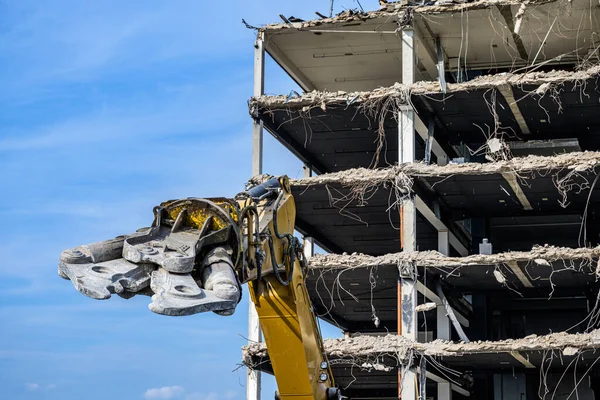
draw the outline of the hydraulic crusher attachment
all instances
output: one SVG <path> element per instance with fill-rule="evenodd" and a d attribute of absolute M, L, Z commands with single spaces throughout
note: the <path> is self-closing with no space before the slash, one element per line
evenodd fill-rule
<path fill-rule="evenodd" d="M 271 178 L 258 185 L 251 185 L 233 199 L 219 198 L 190 198 L 165 202 L 154 208 L 154 219 L 151 227 L 106 241 L 81 246 L 63 251 L 59 261 L 59 276 L 70 280 L 79 292 L 94 299 L 109 299 L 113 293 L 125 298 L 140 294 L 153 296 L 149 307 L 153 312 L 168 315 L 187 315 L 209 311 L 225 315 L 232 315 L 241 297 L 241 284 L 258 280 L 267 275 L 273 275 L 280 284 L 288 285 L 292 277 L 292 270 L 297 262 L 304 269 L 302 246 L 294 236 L 295 205 L 290 190 L 288 177 Z"/>
<path fill-rule="evenodd" d="M 59 261 L 59 276 L 71 280 L 76 289 L 87 296 L 96 299 L 109 299 L 113 293 L 128 299 L 137 294 L 152 295 L 152 300 L 148 308 L 154 312 L 167 315 L 187 315 L 209 311 L 227 315 L 232 314 L 241 297 L 241 287 L 235 270 L 241 268 L 241 237 L 237 220 L 240 212 L 235 202 L 225 199 L 207 199 L 189 198 L 184 200 L 168 201 L 154 208 L 154 221 L 151 227 L 113 239 L 66 250 L 61 254 Z"/>

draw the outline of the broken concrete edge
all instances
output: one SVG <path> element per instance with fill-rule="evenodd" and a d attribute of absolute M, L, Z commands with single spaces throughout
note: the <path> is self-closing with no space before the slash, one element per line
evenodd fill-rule
<path fill-rule="evenodd" d="M 400 103 L 409 104 L 411 96 L 439 94 L 443 93 L 438 81 L 421 81 L 409 86 L 397 83 L 389 87 L 383 87 L 370 91 L 345 92 L 341 91 L 334 92 L 314 91 L 308 92 L 296 97 L 282 95 L 268 96 L 262 96 L 250 99 L 249 104 L 252 115 L 258 109 L 275 110 L 279 109 L 294 110 L 304 110 L 311 107 L 320 107 L 325 112 L 328 106 L 349 106 L 355 103 L 355 107 L 361 104 L 389 98 L 396 98 Z M 585 81 L 597 78 L 600 74 L 600 65 L 595 65 L 584 70 L 577 71 L 555 70 L 544 72 L 527 72 L 518 74 L 504 73 L 482 76 L 466 82 L 453 84 L 447 83 L 446 96 L 450 96 L 452 93 L 485 89 L 499 88 L 507 85 L 516 87 L 531 86 L 538 86 L 530 92 L 541 97 L 556 86 L 571 82 L 576 83 L 581 82 L 581 88 L 585 89 Z"/>
<path fill-rule="evenodd" d="M 365 359 L 376 358 L 381 362 L 385 362 L 385 354 L 399 363 L 408 362 L 412 355 L 439 357 L 454 357 L 474 354 L 528 352 L 535 351 L 561 351 L 563 355 L 571 356 L 583 351 L 596 349 L 600 348 L 600 330 L 595 330 L 588 333 L 580 333 L 570 334 L 565 332 L 553 333 L 546 335 L 530 335 L 524 338 L 495 341 L 476 341 L 468 343 L 437 340 L 426 343 L 415 342 L 395 334 L 389 334 L 382 336 L 357 336 L 350 338 L 324 340 L 325 350 L 332 364 L 337 360 L 348 358 L 360 366 Z M 257 343 L 243 347 L 243 363 L 250 367 L 258 367 L 268 359 L 268 352 L 264 343 Z"/>
<path fill-rule="evenodd" d="M 315 270 L 366 268 L 384 266 L 396 266 L 410 264 L 418 267 L 451 268 L 456 268 L 468 266 L 480 266 L 495 265 L 513 262 L 521 262 L 534 263 L 540 265 L 547 265 L 560 260 L 576 260 L 589 261 L 600 258 L 600 246 L 592 248 L 572 248 L 549 246 L 534 246 L 531 251 L 515 251 L 488 255 L 484 254 L 476 254 L 463 257 L 452 257 L 446 256 L 436 251 L 414 251 L 393 253 L 380 256 L 373 256 L 355 253 L 351 254 L 317 254 L 309 258 L 309 268 Z"/>
<path fill-rule="evenodd" d="M 278 33 L 282 31 L 295 30 L 304 30 L 317 27 L 333 28 L 342 24 L 346 24 L 352 22 L 364 22 L 370 20 L 384 18 L 389 19 L 395 17 L 401 20 L 405 20 L 403 14 L 421 15 L 462 13 L 470 11 L 486 9 L 493 7 L 519 6 L 523 4 L 535 6 L 537 5 L 556 2 L 556 0 L 479 0 L 461 3 L 448 2 L 441 0 L 428 5 L 408 5 L 403 1 L 386 3 L 382 5 L 379 10 L 368 11 L 350 10 L 346 10 L 332 17 L 299 22 L 281 23 L 275 23 L 269 24 L 259 29 L 267 34 Z"/>
<path fill-rule="evenodd" d="M 459 164 L 451 163 L 444 166 L 434 165 L 428 165 L 422 162 L 407 163 L 380 169 L 357 168 L 303 178 L 289 180 L 292 187 L 300 188 L 318 185 L 338 184 L 344 187 L 354 187 L 358 186 L 371 187 L 387 184 L 397 188 L 399 181 L 405 182 L 406 178 L 431 177 L 438 177 L 442 178 L 457 175 L 474 175 L 515 174 L 521 178 L 526 179 L 526 174 L 538 174 L 544 176 L 553 171 L 571 171 L 582 173 L 591 171 L 600 165 L 600 152 L 584 151 L 558 154 L 553 156 L 545 156 L 529 155 L 525 157 L 517 157 L 507 160 L 485 163 L 465 163 Z M 256 176 L 250 181 L 257 184 L 266 178 L 262 176 Z M 405 183 L 400 189 L 409 190 Z"/>

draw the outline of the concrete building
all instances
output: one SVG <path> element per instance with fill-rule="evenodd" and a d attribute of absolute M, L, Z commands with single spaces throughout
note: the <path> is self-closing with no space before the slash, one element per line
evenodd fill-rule
<path fill-rule="evenodd" d="M 348 398 L 457 399 L 600 399 L 600 354 L 598 260 L 600 253 L 600 191 L 597 184 L 600 163 L 599 4 L 588 0 L 496 0 L 461 2 L 390 3 L 371 13 L 351 9 L 336 16 L 310 21 L 284 18 L 284 22 L 259 28 L 256 45 L 255 92 L 249 108 L 254 121 L 253 173 L 262 174 L 262 133 L 264 128 L 304 162 L 310 174 L 292 182 L 298 210 L 297 229 L 331 254 L 310 257 L 309 291 L 319 316 L 344 330 L 344 339 L 325 340 L 336 382 Z M 278 96 L 263 96 L 265 51 L 297 82 L 304 92 Z M 254 372 L 269 371 L 268 353 L 262 345 L 250 345 L 244 352 L 244 361 Z"/>

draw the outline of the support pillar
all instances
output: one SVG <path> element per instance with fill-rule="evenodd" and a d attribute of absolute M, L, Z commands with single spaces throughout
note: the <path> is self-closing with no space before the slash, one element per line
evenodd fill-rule
<path fill-rule="evenodd" d="M 437 316 L 437 339 L 447 340 L 451 340 L 451 325 L 450 320 L 447 315 L 445 308 L 441 304 L 436 308 Z M 445 230 L 438 230 L 438 251 L 443 254 L 447 256 L 449 255 L 449 233 L 447 229 Z"/>
<path fill-rule="evenodd" d="M 452 394 L 451 383 L 449 382 L 440 382 L 438 383 L 437 384 L 437 390 L 438 394 L 437 399 L 440 400 L 451 400 L 452 398 Z"/>
<path fill-rule="evenodd" d="M 264 33 L 259 31 L 254 47 L 255 47 L 254 64 L 254 86 L 253 95 L 255 98 L 264 95 L 264 62 L 265 56 L 264 39 Z M 262 163 L 263 159 L 262 155 L 263 145 L 263 126 L 262 121 L 255 119 L 253 122 L 252 147 L 252 174 L 257 175 L 262 173 Z"/>
<path fill-rule="evenodd" d="M 304 236 L 303 239 L 304 252 L 304 256 L 307 260 L 314 255 L 314 240 L 312 237 Z M 306 163 L 303 167 L 303 177 L 311 177 L 312 175 L 312 169 L 311 165 L 307 164 Z"/>
<path fill-rule="evenodd" d="M 417 314 L 415 308 L 417 304 L 416 271 L 406 271 L 400 279 L 399 286 L 399 304 L 401 312 L 398 331 L 402 336 L 417 342 Z M 414 112 L 411 106 L 405 106 L 400 109 L 399 122 L 399 163 L 411 163 L 415 161 L 415 135 Z M 417 250 L 416 241 L 416 207 L 414 197 L 404 202 L 401 211 L 401 243 L 403 251 L 413 251 Z M 402 32 L 402 84 L 409 85 L 414 83 L 415 69 L 414 32 L 413 28 L 404 28 Z M 399 375 L 399 395 L 404 400 L 417 400 L 417 374 L 414 365 L 400 368 Z"/>
<path fill-rule="evenodd" d="M 264 94 L 264 60 L 265 56 L 264 41 L 264 36 L 263 32 L 259 31 L 255 44 L 254 67 L 254 89 L 253 93 L 254 97 L 258 97 Z M 262 121 L 253 120 L 252 145 L 252 176 L 262 174 L 263 150 L 263 128 Z M 257 312 L 253 302 L 249 300 L 248 319 L 248 339 L 250 344 L 263 341 Z M 247 400 L 260 400 L 261 396 L 261 375 L 260 371 L 248 369 L 247 374 L 246 392 Z"/>
<path fill-rule="evenodd" d="M 451 340 L 451 323 L 445 308 L 439 303 L 436 310 L 437 314 L 437 339 L 447 340 Z M 449 230 L 438 230 L 438 251 L 444 255 L 449 256 Z M 451 400 L 452 396 L 452 391 L 450 382 L 445 381 L 437 383 L 437 400 Z"/>

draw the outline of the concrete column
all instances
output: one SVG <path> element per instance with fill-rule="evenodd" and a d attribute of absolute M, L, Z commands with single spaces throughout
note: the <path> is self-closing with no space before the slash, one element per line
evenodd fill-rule
<path fill-rule="evenodd" d="M 417 303 L 416 280 L 412 277 L 401 277 L 399 284 L 399 299 L 401 310 L 401 318 L 399 329 L 399 333 L 406 338 L 417 341 L 417 314 L 415 310 Z M 415 135 L 414 112 L 411 106 L 405 106 L 400 109 L 399 122 L 399 163 L 411 163 L 415 161 Z M 401 244 L 404 251 L 416 251 L 416 207 L 414 197 L 404 202 L 401 211 Z M 402 32 L 402 83 L 408 85 L 414 83 L 415 71 L 414 32 L 413 28 L 404 28 Z M 413 366 L 407 368 L 403 367 L 399 372 L 399 394 L 403 400 L 417 400 L 417 376 L 415 367 Z"/>
<path fill-rule="evenodd" d="M 451 386 L 450 382 L 438 382 L 437 387 L 438 396 L 437 397 L 438 400 L 451 400 L 452 398 L 452 393 Z"/>
<path fill-rule="evenodd" d="M 311 237 L 305 236 L 303 237 L 304 255 L 307 260 L 314 255 L 314 239 Z M 311 177 L 312 175 L 312 170 L 311 165 L 307 164 L 306 163 L 303 167 L 303 177 Z"/>
<path fill-rule="evenodd" d="M 438 251 L 442 254 L 446 256 L 449 256 L 449 233 L 448 229 L 444 229 L 446 230 L 438 230 Z"/>
<path fill-rule="evenodd" d="M 445 307 L 439 304 L 436 310 L 437 314 L 437 339 L 447 340 L 451 340 L 451 323 L 449 318 L 446 313 Z M 438 77 L 443 94 L 446 93 L 446 86 L 444 64 L 445 66 L 445 56 L 439 38 L 436 38 L 436 47 L 438 59 Z M 449 255 L 449 232 L 446 228 L 445 230 L 438 230 L 438 251 L 447 256 Z M 452 391 L 450 383 L 446 381 L 437 383 L 437 400 L 451 400 L 452 396 Z M 447 157 L 440 159 L 438 157 L 438 162 L 442 165 L 447 164 Z"/>
<path fill-rule="evenodd" d="M 264 43 L 264 33 L 259 31 L 255 45 L 254 66 L 254 87 L 253 96 L 258 97 L 264 93 L 264 60 L 265 56 Z M 262 174 L 263 148 L 263 129 L 262 122 L 256 120 L 253 122 L 252 143 L 252 176 Z M 249 343 L 254 343 L 263 341 L 257 312 L 253 302 L 249 300 L 248 319 L 248 335 Z M 261 396 L 261 372 L 248 369 L 247 376 L 247 400 L 260 400 Z"/>
<path fill-rule="evenodd" d="M 255 43 L 254 68 L 254 85 L 253 96 L 258 97 L 264 95 L 264 61 L 265 57 L 264 40 L 264 33 L 260 30 Z M 252 145 L 252 174 L 255 175 L 262 174 L 262 163 L 263 159 L 262 155 L 263 145 L 263 126 L 262 121 L 254 120 L 253 122 Z"/>
<path fill-rule="evenodd" d="M 450 320 L 447 315 L 445 309 L 442 305 L 438 305 L 436 312 L 437 312 L 437 339 L 447 340 L 451 340 L 451 324 Z M 443 254 L 447 256 L 449 255 L 449 233 L 447 229 L 445 230 L 438 230 L 438 251 Z M 440 390 L 438 385 L 438 391 Z"/>

